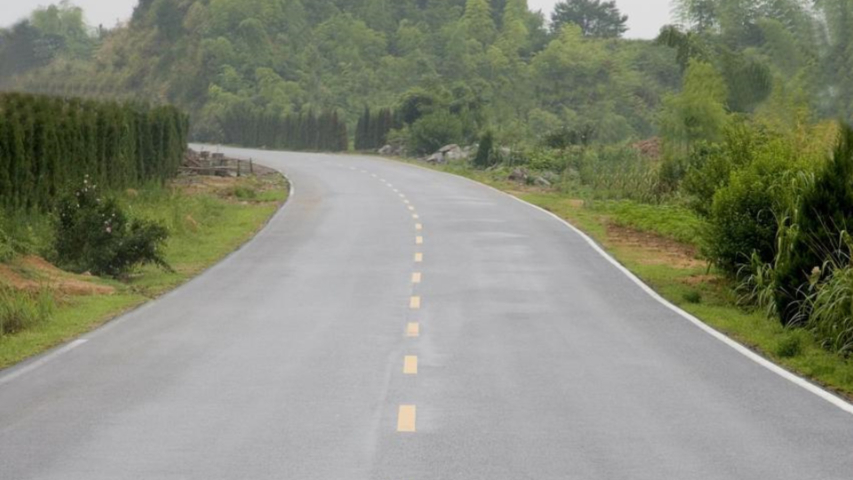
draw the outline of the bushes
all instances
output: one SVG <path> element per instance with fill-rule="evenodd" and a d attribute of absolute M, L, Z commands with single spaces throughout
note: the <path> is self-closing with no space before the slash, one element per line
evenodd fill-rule
<path fill-rule="evenodd" d="M 55 248 L 60 265 L 71 270 L 81 272 L 88 271 L 97 275 L 119 276 L 127 273 L 136 265 L 150 263 L 169 269 L 159 250 L 169 235 L 167 230 L 159 224 L 138 220 L 130 220 L 114 199 L 102 199 L 97 192 L 97 187 L 84 180 L 84 186 L 73 195 L 64 198 L 60 201 L 56 223 L 56 233 Z"/>
<path fill-rule="evenodd" d="M 176 173 L 186 147 L 188 118 L 173 107 L 148 108 L 137 104 L 93 101 L 21 94 L 0 94 L 0 205 L 8 208 L 49 210 L 60 195 L 77 185 L 85 175 L 106 188 L 125 188 L 154 180 L 163 181 Z"/>
<path fill-rule="evenodd" d="M 463 138 L 464 127 L 459 116 L 440 110 L 420 118 L 411 125 L 409 139 L 409 151 L 418 154 L 427 154 L 435 152 L 443 146 L 454 143 L 460 143 Z"/>

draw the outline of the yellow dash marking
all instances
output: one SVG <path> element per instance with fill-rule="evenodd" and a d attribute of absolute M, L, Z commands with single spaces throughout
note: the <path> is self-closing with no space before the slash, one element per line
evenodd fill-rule
<path fill-rule="evenodd" d="M 422 245 L 424 241 L 423 237 L 422 236 L 418 236 L 417 238 L 416 236 L 416 244 L 418 245 Z"/>
<path fill-rule="evenodd" d="M 421 283 L 422 278 L 422 274 L 420 272 L 416 272 L 412 274 L 412 283 Z"/>
<path fill-rule="evenodd" d="M 416 432 L 416 405 L 400 405 L 398 415 L 397 431 L 403 433 L 412 433 Z"/>
<path fill-rule="evenodd" d="M 420 328 L 419 327 L 419 323 L 414 322 L 416 323 L 409 323 L 407 324 L 406 335 L 408 337 L 418 337 L 419 335 Z"/>
<path fill-rule="evenodd" d="M 404 361 L 403 373 L 407 375 L 416 375 L 418 372 L 418 356 L 405 356 Z"/>
<path fill-rule="evenodd" d="M 410 308 L 413 309 L 420 309 L 421 305 L 421 298 L 418 296 L 412 296 L 410 300 Z"/>
<path fill-rule="evenodd" d="M 413 260 L 417 263 L 419 263 L 423 262 L 423 254 L 421 253 L 416 253 L 415 256 L 415 260 Z"/>
<path fill-rule="evenodd" d="M 418 214 L 414 214 L 413 213 L 412 218 L 417 220 L 418 218 L 419 220 L 419 216 Z"/>
<path fill-rule="evenodd" d="M 405 195 L 401 193 L 399 194 L 400 198 L 405 198 Z"/>
<path fill-rule="evenodd" d="M 416 223 L 415 229 L 421 231 L 419 230 L 423 230 L 423 225 L 419 223 L 417 225 Z"/>
<path fill-rule="evenodd" d="M 409 207 L 408 205 L 408 209 L 411 211 L 414 211 L 415 209 L 415 207 L 414 207 L 410 205 Z"/>

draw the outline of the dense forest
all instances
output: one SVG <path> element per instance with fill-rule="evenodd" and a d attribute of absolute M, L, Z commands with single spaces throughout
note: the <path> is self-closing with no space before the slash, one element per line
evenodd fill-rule
<path fill-rule="evenodd" d="M 281 116 L 337 110 L 353 130 L 366 105 L 375 110 L 408 102 L 410 125 L 423 116 L 424 125 L 451 124 L 441 136 L 449 141 L 470 141 L 485 127 L 495 128 L 506 142 L 518 142 L 534 133 L 593 125 L 604 142 L 647 137 L 657 132 L 656 115 L 666 94 L 679 88 L 681 74 L 672 49 L 645 41 L 620 40 L 617 31 L 584 31 L 567 20 L 549 25 L 543 15 L 529 10 L 525 0 L 354 0 L 142 0 L 126 27 L 86 34 L 78 10 L 65 4 L 36 12 L 31 20 L 4 31 L 0 59 L 1 84 L 41 93 L 123 97 L 176 104 L 193 113 L 193 137 L 210 141 L 226 141 L 225 119 L 238 113 Z M 45 52 L 47 38 L 54 47 Z"/>
<path fill-rule="evenodd" d="M 79 10 L 66 3 L 36 11 L 31 18 L 0 33 L 0 87 L 51 94 L 123 98 L 140 102 L 177 104 L 191 113 L 193 138 L 203 141 L 286 148 L 374 150 L 386 142 L 407 148 L 409 155 L 426 156 L 447 143 L 480 144 L 473 166 L 502 169 L 526 168 L 563 193 L 586 198 L 676 209 L 701 228 L 693 242 L 712 265 L 735 286 L 744 307 L 760 307 L 787 326 L 807 326 L 828 350 L 853 355 L 853 295 L 845 285 L 852 276 L 853 243 L 847 229 L 853 222 L 853 134 L 836 120 L 853 121 L 853 2 L 846 0 L 675 0 L 676 18 L 655 40 L 625 40 L 626 20 L 612 1 L 568 0 L 558 3 L 551 18 L 530 10 L 525 0 L 141 0 L 128 24 L 109 30 L 88 28 Z"/>

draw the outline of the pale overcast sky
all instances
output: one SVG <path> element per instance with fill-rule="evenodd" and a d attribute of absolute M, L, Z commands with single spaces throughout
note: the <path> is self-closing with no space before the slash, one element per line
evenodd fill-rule
<path fill-rule="evenodd" d="M 669 0 L 617 0 L 617 4 L 623 12 L 629 16 L 629 24 L 631 28 L 627 36 L 634 38 L 652 38 L 656 36 L 661 26 L 669 22 L 671 9 Z M 84 9 L 89 23 L 95 26 L 102 24 L 106 27 L 113 27 L 117 21 L 129 18 L 138 0 L 73 0 L 72 2 Z M 56 2 L 49 0 L 0 0 L 4 4 L 0 10 L 0 26 L 7 26 L 29 15 L 31 11 L 40 6 L 45 6 Z M 543 10 L 548 16 L 557 0 L 528 0 L 531 8 L 535 10 Z"/>

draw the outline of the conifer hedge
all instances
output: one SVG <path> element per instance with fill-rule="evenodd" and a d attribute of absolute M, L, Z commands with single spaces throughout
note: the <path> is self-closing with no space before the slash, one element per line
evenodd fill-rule
<path fill-rule="evenodd" d="M 399 129 L 402 125 L 402 121 L 398 115 L 390 109 L 381 109 L 373 114 L 368 106 L 366 107 L 357 124 L 355 138 L 355 149 L 363 151 L 379 149 L 388 143 L 388 133 L 393 129 Z"/>
<path fill-rule="evenodd" d="M 305 113 L 284 115 L 260 113 L 245 105 L 238 105 L 229 109 L 219 120 L 224 143 L 249 147 L 260 147 L 300 151 L 322 151 L 335 152 L 346 151 L 350 148 L 346 121 L 340 118 L 338 112 L 333 110 L 321 112 L 318 116 L 312 110 Z M 207 138 L 200 138 L 204 141 L 212 140 Z"/>
<path fill-rule="evenodd" d="M 86 177 L 104 189 L 133 187 L 151 181 L 162 181 L 174 176 L 180 166 L 187 143 L 189 121 L 187 116 L 172 106 L 148 107 L 140 104 L 109 102 L 3 92 L 0 96 L 0 206 L 15 209 L 49 209 L 60 195 L 75 190 Z"/>

